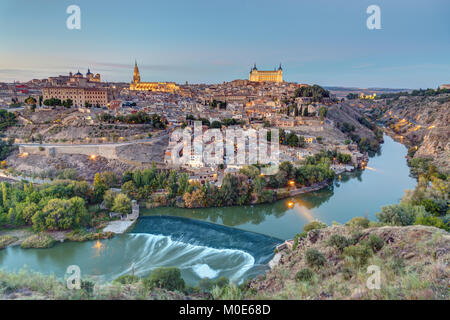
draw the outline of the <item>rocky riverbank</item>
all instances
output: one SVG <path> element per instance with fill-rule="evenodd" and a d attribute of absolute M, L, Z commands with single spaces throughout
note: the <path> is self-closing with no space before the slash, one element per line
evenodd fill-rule
<path fill-rule="evenodd" d="M 380 110 L 381 119 L 394 135 L 398 139 L 409 147 L 409 156 L 412 158 L 427 158 L 432 159 L 433 163 L 442 172 L 450 172 L 450 114 L 448 111 L 450 108 L 450 94 L 441 94 L 429 97 L 423 96 L 415 96 L 401 97 L 397 99 L 388 100 L 385 104 L 378 104 L 376 108 Z"/>
<path fill-rule="evenodd" d="M 20 228 L 16 229 L 10 229 L 0 230 L 0 250 L 10 246 L 20 246 L 25 249 L 32 248 L 47 248 L 52 246 L 59 242 L 72 241 L 78 242 L 112 238 L 116 232 L 105 230 L 101 232 L 75 231 L 49 231 L 38 233 L 33 232 L 32 228 Z"/>
<path fill-rule="evenodd" d="M 450 275 L 448 266 L 450 257 L 450 236 L 447 232 L 433 227 L 419 226 L 395 227 L 388 226 L 367 228 L 356 224 L 310 230 L 304 238 L 298 238 L 298 244 L 291 249 L 287 247 L 280 251 L 277 261 L 273 261 L 272 269 L 263 276 L 253 280 L 247 285 L 247 299 L 366 299 L 449 299 L 448 288 Z M 377 289 L 370 285 L 372 272 L 367 272 L 369 266 L 374 270 L 379 270 L 380 287 Z"/>

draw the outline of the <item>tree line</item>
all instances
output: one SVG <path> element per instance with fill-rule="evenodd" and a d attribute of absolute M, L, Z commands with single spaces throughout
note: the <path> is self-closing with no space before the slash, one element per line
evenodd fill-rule
<path fill-rule="evenodd" d="M 129 124 L 151 124 L 154 128 L 161 129 L 165 129 L 168 123 L 166 119 L 157 114 L 149 114 L 145 112 L 141 111 L 133 114 L 121 115 L 115 116 L 105 112 L 97 115 L 97 119 L 102 122 L 111 123 L 117 123 L 117 122 Z"/>

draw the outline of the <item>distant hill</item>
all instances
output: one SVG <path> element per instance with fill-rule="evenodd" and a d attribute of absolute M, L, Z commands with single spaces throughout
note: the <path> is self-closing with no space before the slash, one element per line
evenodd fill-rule
<path fill-rule="evenodd" d="M 385 93 L 391 93 L 402 92 L 407 91 L 408 92 L 412 91 L 412 89 L 400 88 L 368 88 L 348 87 L 330 86 L 328 87 L 324 87 L 325 89 L 330 91 L 331 93 L 336 95 L 337 98 L 343 98 L 347 96 L 347 94 L 352 93 L 360 93 L 371 94 L 375 93 L 378 95 Z"/>

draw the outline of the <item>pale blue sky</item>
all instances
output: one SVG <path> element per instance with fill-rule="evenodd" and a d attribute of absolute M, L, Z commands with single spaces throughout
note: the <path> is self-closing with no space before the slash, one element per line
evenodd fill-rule
<path fill-rule="evenodd" d="M 256 62 L 260 69 L 272 69 L 281 62 L 284 67 L 284 77 L 286 81 L 342 86 L 408 88 L 435 87 L 443 83 L 450 83 L 450 0 L 411 1 L 391 0 L 238 0 L 218 1 L 214 0 L 130 1 L 82 0 L 0 0 L 0 81 L 25 80 L 78 71 L 85 73 L 89 66 L 94 73 L 100 72 L 105 80 L 130 82 L 135 58 L 139 63 L 142 81 L 169 81 L 197 83 L 201 82 L 214 83 L 247 78 L 250 67 Z M 81 30 L 67 30 L 66 25 L 66 7 L 75 3 L 81 7 Z M 381 7 L 381 30 L 367 30 L 366 25 L 366 7 L 375 3 Z"/>

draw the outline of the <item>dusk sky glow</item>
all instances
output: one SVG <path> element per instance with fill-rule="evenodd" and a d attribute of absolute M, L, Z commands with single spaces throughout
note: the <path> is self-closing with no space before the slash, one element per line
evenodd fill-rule
<path fill-rule="evenodd" d="M 261 69 L 272 69 L 282 62 L 285 81 L 333 86 L 416 88 L 436 87 L 441 84 L 450 82 L 450 2 L 443 0 L 417 1 L 369 0 L 329 1 L 271 0 L 208 1 L 204 0 L 180 1 L 122 1 L 88 0 L 53 1 L 1 0 L 0 5 L 0 81 L 23 81 L 79 71 L 86 73 L 88 67 L 95 73 L 100 72 L 104 81 L 131 82 L 134 60 L 138 61 L 143 81 L 175 81 L 179 83 L 219 83 L 236 79 L 246 79 L 253 62 Z M 366 26 L 366 7 L 376 3 L 381 9 L 381 30 L 369 30 Z M 81 30 L 66 29 L 67 8 L 71 3 L 81 7 Z"/>

